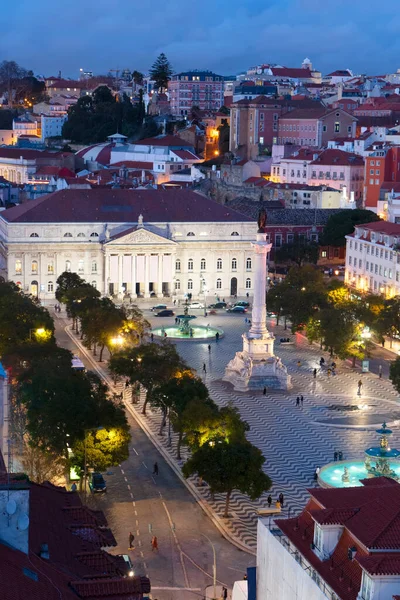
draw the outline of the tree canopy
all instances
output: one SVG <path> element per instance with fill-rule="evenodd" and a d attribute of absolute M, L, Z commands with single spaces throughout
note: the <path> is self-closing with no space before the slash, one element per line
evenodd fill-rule
<path fill-rule="evenodd" d="M 352 210 L 344 210 L 330 216 L 326 224 L 320 240 L 320 245 L 329 246 L 345 246 L 346 244 L 345 236 L 353 233 L 355 226 L 360 224 L 378 221 L 380 220 L 377 214 L 372 211 L 363 209 L 356 209 Z"/>
<path fill-rule="evenodd" d="M 317 243 L 301 238 L 298 234 L 294 234 L 293 242 L 284 244 L 279 248 L 275 250 L 275 263 L 281 264 L 282 263 L 293 263 L 300 267 L 305 263 L 316 264 L 319 256 L 319 247 Z"/>
<path fill-rule="evenodd" d="M 149 73 L 151 78 L 154 82 L 154 86 L 157 91 L 165 91 L 168 87 L 168 83 L 172 77 L 173 71 L 171 64 L 164 53 L 161 53 L 157 58 L 150 69 Z"/>

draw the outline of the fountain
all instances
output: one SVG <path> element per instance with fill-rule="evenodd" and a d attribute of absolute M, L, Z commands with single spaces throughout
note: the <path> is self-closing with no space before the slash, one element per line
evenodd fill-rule
<path fill-rule="evenodd" d="M 379 446 L 369 448 L 365 452 L 365 460 L 350 460 L 338 461 L 330 463 L 321 468 L 318 475 L 318 480 L 321 486 L 326 488 L 333 487 L 348 487 L 361 486 L 361 480 L 363 479 L 384 476 L 400 481 L 400 460 L 396 460 L 400 457 L 400 450 L 390 448 L 388 437 L 393 433 L 384 422 L 382 427 L 375 431 L 380 435 Z"/>
<path fill-rule="evenodd" d="M 220 339 L 224 334 L 223 330 L 219 328 L 208 326 L 192 325 L 192 321 L 198 317 L 189 314 L 189 305 L 186 298 L 184 305 L 184 315 L 177 315 L 178 323 L 174 326 L 164 326 L 152 329 L 152 333 L 156 337 L 195 341 L 202 340 Z"/>

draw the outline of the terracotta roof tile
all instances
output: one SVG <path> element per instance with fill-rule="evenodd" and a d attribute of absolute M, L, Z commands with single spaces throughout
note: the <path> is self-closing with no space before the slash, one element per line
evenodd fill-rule
<path fill-rule="evenodd" d="M 358 155 L 351 153 L 345 152 L 341 150 L 337 149 L 328 149 L 320 153 L 317 159 L 310 164 L 318 166 L 320 165 L 339 166 L 357 166 L 361 167 L 364 165 L 364 161 L 362 157 Z"/>

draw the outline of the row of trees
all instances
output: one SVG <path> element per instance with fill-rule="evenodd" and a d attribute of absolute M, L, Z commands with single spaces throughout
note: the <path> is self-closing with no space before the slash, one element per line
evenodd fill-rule
<path fill-rule="evenodd" d="M 386 299 L 379 295 L 371 294 L 361 297 L 350 290 L 342 283 L 336 280 L 325 281 L 321 272 L 311 265 L 305 265 L 298 268 L 291 268 L 285 280 L 271 288 L 267 294 L 267 308 L 276 314 L 277 324 L 282 318 L 290 321 L 292 332 L 304 330 L 311 344 L 316 341 L 341 359 L 352 357 L 353 361 L 364 358 L 369 352 L 371 343 L 370 338 L 373 333 L 379 342 L 383 342 L 384 336 L 395 337 L 400 336 L 400 297 Z"/>
<path fill-rule="evenodd" d="M 127 459 L 130 434 L 123 406 L 117 399 L 110 396 L 107 388 L 94 373 L 78 372 L 72 368 L 72 353 L 57 346 L 54 336 L 54 323 L 47 310 L 40 306 L 35 298 L 25 295 L 12 283 L 0 283 L 0 317 L 2 324 L 0 331 L 0 347 L 1 359 L 9 374 L 10 386 L 11 430 L 15 444 L 20 444 L 25 468 L 31 478 L 38 481 L 66 472 L 72 466 L 82 471 L 84 467 L 84 449 L 86 444 L 87 464 L 96 469 L 103 469 Z"/>
<path fill-rule="evenodd" d="M 32 105 L 45 99 L 45 85 L 43 81 L 39 81 L 33 74 L 33 72 L 22 67 L 14 61 L 9 61 L 5 60 L 0 63 L 0 91 L 7 94 L 8 105 L 11 109 L 14 105 Z"/>
<path fill-rule="evenodd" d="M 111 356 L 109 367 L 114 376 L 127 379 L 131 385 L 141 384 L 148 390 L 143 409 L 145 415 L 148 402 L 152 407 L 161 410 L 162 416 L 159 434 L 162 436 L 168 420 L 177 436 L 177 458 L 181 460 L 181 448 L 184 444 L 192 454 L 183 467 L 185 477 L 197 474 L 201 479 L 205 479 L 209 484 L 211 493 L 226 493 L 225 516 L 228 516 L 230 499 L 233 490 L 237 489 L 255 499 L 260 497 L 263 492 L 270 489 L 271 481 L 262 469 L 265 460 L 260 450 L 247 441 L 246 433 L 249 429 L 248 423 L 242 420 L 237 410 L 229 405 L 220 409 L 209 396 L 208 390 L 200 378 L 196 377 L 178 354 L 174 346 L 167 341 L 159 344 L 147 343 L 135 348 L 126 349 Z"/>

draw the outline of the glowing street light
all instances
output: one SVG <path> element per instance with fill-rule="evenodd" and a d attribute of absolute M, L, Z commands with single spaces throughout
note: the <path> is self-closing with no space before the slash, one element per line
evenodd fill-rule
<path fill-rule="evenodd" d="M 42 327 L 34 329 L 35 328 L 33 328 L 29 330 L 29 339 L 32 340 L 32 333 L 34 333 L 35 337 L 42 337 L 46 335 L 46 329 Z"/>
<path fill-rule="evenodd" d="M 124 338 L 120 335 L 117 336 L 112 338 L 111 339 L 110 341 L 113 346 L 123 346 L 125 342 Z"/>

